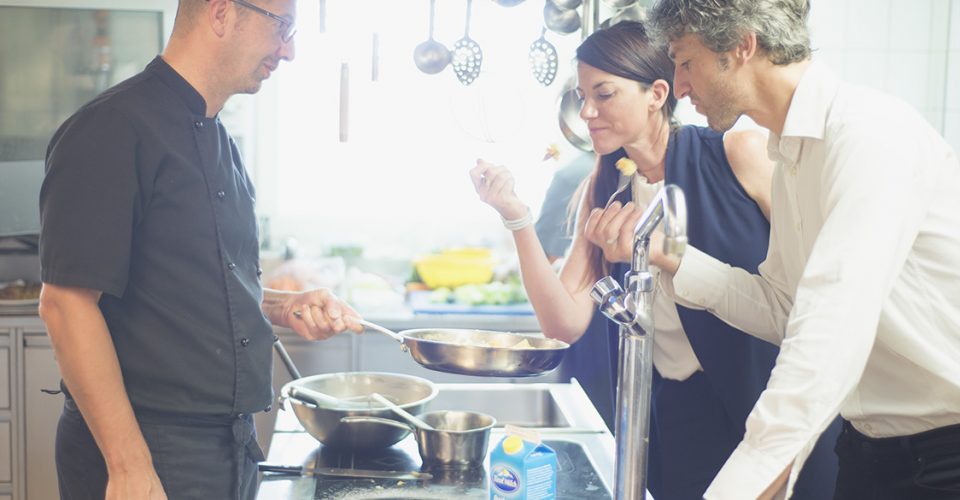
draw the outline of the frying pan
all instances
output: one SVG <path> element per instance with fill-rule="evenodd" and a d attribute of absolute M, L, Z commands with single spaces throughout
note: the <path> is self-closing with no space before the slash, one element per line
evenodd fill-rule
<path fill-rule="evenodd" d="M 551 371 L 557 367 L 569 345 L 559 340 L 483 330 L 438 328 L 405 330 L 398 333 L 367 321 L 360 321 L 365 327 L 387 335 L 401 343 L 401 349 L 409 352 L 415 361 L 426 368 L 437 371 L 460 374 L 491 377 L 527 377 L 540 375 Z"/>
<path fill-rule="evenodd" d="M 450 373 L 490 377 L 529 377 L 545 374 L 557 368 L 570 344 L 558 340 L 485 330 L 436 328 L 404 330 L 398 333 L 372 322 L 361 320 L 363 326 L 388 336 L 399 342 L 403 351 L 408 351 L 416 362 L 428 369 Z M 300 318 L 299 310 L 293 314 Z"/>

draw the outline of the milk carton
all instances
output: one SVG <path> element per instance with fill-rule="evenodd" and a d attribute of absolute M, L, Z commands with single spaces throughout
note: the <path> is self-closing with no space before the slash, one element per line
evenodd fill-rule
<path fill-rule="evenodd" d="M 507 427 L 508 435 L 502 439 L 492 452 L 490 458 L 490 500 L 552 500 L 556 498 L 558 465 L 556 454 L 553 449 L 541 443 L 537 435 L 527 430 Z"/>

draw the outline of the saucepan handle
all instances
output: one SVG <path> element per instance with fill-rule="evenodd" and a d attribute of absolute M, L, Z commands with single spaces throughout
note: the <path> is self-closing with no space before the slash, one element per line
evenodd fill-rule
<path fill-rule="evenodd" d="M 278 336 L 274 336 L 274 347 L 281 360 L 294 380 L 300 379 L 301 375 L 287 352 L 281 342 Z"/>

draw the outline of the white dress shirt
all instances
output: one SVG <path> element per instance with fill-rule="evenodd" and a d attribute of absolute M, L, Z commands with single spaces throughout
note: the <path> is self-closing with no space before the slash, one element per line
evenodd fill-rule
<path fill-rule="evenodd" d="M 685 333 L 673 298 L 659 289 L 655 295 L 653 307 L 654 326 L 655 330 L 654 339 L 653 363 L 659 374 L 664 378 L 681 381 L 685 380 L 698 371 L 703 369 Z M 635 174 L 631 180 L 632 201 L 639 207 L 647 207 L 663 186 L 663 181 L 651 184 L 641 174 Z M 660 284 L 660 270 L 655 266 L 650 266 L 650 270 L 654 277 L 654 283 Z"/>
<path fill-rule="evenodd" d="M 786 490 L 788 498 L 800 469 L 819 436 L 838 412 L 862 433 L 872 437 L 902 436 L 960 423 L 960 168 L 955 153 L 915 110 L 895 98 L 867 88 L 840 82 L 830 71 L 814 62 L 809 66 L 795 91 L 781 135 L 771 134 L 768 150 L 777 164 L 773 178 L 771 232 L 768 255 L 757 276 L 718 261 L 690 247 L 672 283 L 678 303 L 706 308 L 733 326 L 782 347 L 768 384 L 747 420 L 747 434 L 706 492 L 706 499 L 755 499 L 788 465 L 793 464 Z"/>

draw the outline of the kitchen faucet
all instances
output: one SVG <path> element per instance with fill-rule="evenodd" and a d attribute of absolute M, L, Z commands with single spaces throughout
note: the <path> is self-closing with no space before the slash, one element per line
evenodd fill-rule
<path fill-rule="evenodd" d="M 591 297 L 598 305 L 601 312 L 619 325 L 619 370 L 617 392 L 615 431 L 615 500 L 643 500 L 646 492 L 652 370 L 652 361 L 654 326 L 653 309 L 656 287 L 653 276 L 648 269 L 650 235 L 662 221 L 665 235 L 663 250 L 665 254 L 682 256 L 687 242 L 686 219 L 686 205 L 682 189 L 675 185 L 665 185 L 650 204 L 635 227 L 631 268 L 625 275 L 626 291 L 610 275 L 601 279 L 591 289 Z"/>

